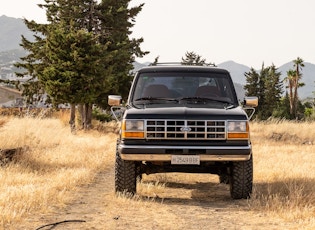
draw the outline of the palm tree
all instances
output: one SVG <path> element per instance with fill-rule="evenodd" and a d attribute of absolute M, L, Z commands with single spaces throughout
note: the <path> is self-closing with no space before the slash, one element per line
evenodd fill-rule
<path fill-rule="evenodd" d="M 295 70 L 290 70 L 288 71 L 287 72 L 287 76 L 285 80 L 288 82 L 289 94 L 290 110 L 290 114 L 292 117 L 295 112 L 295 104 L 294 99 L 295 91 L 294 93 L 295 88 L 294 86 L 296 73 Z"/>
<path fill-rule="evenodd" d="M 301 83 L 299 82 L 302 76 L 301 70 L 302 72 L 302 67 L 304 67 L 303 59 L 302 59 L 299 57 L 296 58 L 298 59 L 293 60 L 294 66 L 294 70 L 291 70 L 287 71 L 287 76 L 286 80 L 288 81 L 289 94 L 290 106 L 290 114 L 291 116 L 296 118 L 297 117 L 298 99 L 298 88 L 304 86 L 304 83 Z"/>

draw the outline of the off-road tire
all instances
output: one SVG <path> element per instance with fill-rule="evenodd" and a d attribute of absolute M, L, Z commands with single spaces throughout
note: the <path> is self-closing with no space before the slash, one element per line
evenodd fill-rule
<path fill-rule="evenodd" d="M 116 152 L 115 169 L 115 192 L 118 193 L 123 193 L 123 192 L 131 194 L 135 194 L 136 192 L 136 169 L 135 162 L 133 161 L 125 161 L 121 159 L 120 155 Z"/>
<path fill-rule="evenodd" d="M 235 199 L 246 199 L 250 198 L 252 192 L 253 178 L 253 161 L 252 157 L 247 161 L 233 162 L 231 167 L 230 184 L 230 193 L 232 198 Z"/>

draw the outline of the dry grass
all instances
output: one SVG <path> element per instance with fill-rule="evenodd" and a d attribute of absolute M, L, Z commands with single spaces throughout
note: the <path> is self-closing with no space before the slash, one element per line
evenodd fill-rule
<path fill-rule="evenodd" d="M 165 205 L 157 200 L 150 198 L 141 197 L 137 195 L 131 197 L 127 194 L 121 194 L 114 198 L 115 202 L 111 203 L 107 206 L 108 215 L 114 217 L 102 223 L 102 228 L 105 229 L 185 229 L 185 226 L 179 224 L 178 219 L 180 219 L 177 214 L 171 211 L 169 206 Z M 125 222 L 120 223 L 115 220 L 116 219 L 122 218 L 130 220 Z M 177 222 L 178 226 L 174 226 L 174 221 Z M 130 226 L 130 222 L 133 222 L 132 227 Z"/>
<path fill-rule="evenodd" d="M 97 173 L 109 167 L 113 167 L 114 151 L 116 134 L 105 134 L 103 129 L 102 134 L 98 131 L 79 132 L 75 135 L 71 134 L 68 125 L 59 119 L 40 119 L 27 117 L 22 119 L 14 118 L 0 118 L 0 148 L 12 148 L 23 147 L 23 152 L 12 163 L 0 169 L 0 225 L 5 226 L 9 223 L 22 220 L 25 216 L 39 212 L 43 213 L 47 212 L 53 207 L 60 207 L 65 206 L 78 186 L 90 182 Z M 298 222 L 300 226 L 309 229 L 315 226 L 315 156 L 315 123 L 300 123 L 284 121 L 271 121 L 267 122 L 252 123 L 251 128 L 254 158 L 254 190 L 252 198 L 248 201 L 246 209 L 286 220 L 292 222 Z M 206 175 L 182 174 L 157 174 L 144 177 L 144 181 L 138 184 L 138 192 L 141 196 L 130 197 L 123 195 L 115 197 L 110 193 L 111 199 L 115 201 L 108 204 L 107 210 L 113 217 L 118 212 L 127 213 L 129 208 L 138 211 L 134 215 L 145 217 L 150 216 L 162 217 L 165 229 L 172 228 L 171 223 L 177 220 L 179 229 L 185 226 L 185 222 L 180 222 L 180 217 L 171 212 L 171 208 L 163 205 L 163 196 L 173 197 L 179 200 L 179 196 L 188 197 L 196 195 L 178 185 L 183 182 L 187 187 L 196 187 L 198 198 L 205 200 L 202 196 L 211 196 L 208 190 L 201 187 L 205 184 L 214 184 L 213 177 Z M 115 226 L 115 221 L 111 220 L 106 226 Z M 115 130 L 117 125 L 113 125 L 109 130 Z M 174 190 L 174 194 L 170 193 L 170 188 Z M 158 222 L 156 226 L 162 226 Z M 198 187 L 192 184 L 197 183 Z M 214 186 L 222 186 L 218 184 Z"/>
<path fill-rule="evenodd" d="M 287 221 L 300 223 L 303 226 L 308 226 L 315 227 L 315 195 L 314 191 L 315 185 L 315 122 L 295 122 L 274 120 L 266 122 L 255 122 L 251 124 L 252 141 L 254 156 L 254 187 L 252 197 L 248 202 L 249 209 L 253 211 L 263 212 L 271 217 L 278 217 Z M 147 195 L 152 197 L 159 196 L 164 196 L 163 189 L 167 184 L 186 183 L 204 184 L 213 182 L 213 178 L 211 178 L 207 175 L 181 174 L 157 174 L 144 177 L 144 183 L 140 183 L 140 194 Z M 184 194 L 187 190 L 181 190 L 177 188 L 177 197 L 186 197 L 192 195 Z M 172 197 L 171 190 L 168 190 L 166 195 L 168 198 Z M 200 192 L 199 197 L 203 195 Z"/>
<path fill-rule="evenodd" d="M 252 141 L 254 156 L 254 186 L 252 198 L 248 202 L 248 210 L 261 212 L 272 217 L 278 217 L 286 221 L 297 222 L 302 228 L 309 229 L 315 228 L 315 195 L 314 191 L 315 185 L 315 122 L 296 122 L 273 120 L 265 122 L 255 122 L 251 124 Z M 168 184 L 173 184 L 171 187 L 181 182 L 186 184 L 213 183 L 213 179 L 206 175 L 182 174 L 157 174 L 145 177 L 138 191 L 143 195 L 154 197 L 166 197 L 170 198 L 174 195 L 169 188 L 167 194 L 163 193 L 163 188 L 168 187 Z M 176 188 L 177 197 L 188 197 L 193 195 L 184 193 L 188 190 Z M 200 191 L 199 198 L 203 196 Z"/>
<path fill-rule="evenodd" d="M 10 164 L 5 167 L 0 168 L 0 213 L 1 211 L 0 225 L 4 226 L 9 223 L 20 220 L 27 214 L 38 212 L 47 212 L 53 206 L 63 206 L 71 198 L 71 194 L 77 186 L 91 181 L 97 173 L 109 165 L 108 158 L 108 152 L 115 152 L 111 147 L 114 134 L 102 135 L 98 132 L 79 133 L 72 135 L 68 126 L 64 126 L 60 120 L 54 119 L 20 118 L 0 119 L 5 121 L 0 130 L 0 143 L 1 149 L 7 149 L 21 147 L 23 148 L 22 153 L 16 157 L 15 162 Z"/>
<path fill-rule="evenodd" d="M 299 221 L 307 223 L 315 222 L 315 192 L 314 194 L 315 183 L 315 123 L 302 123 L 283 121 L 271 121 L 273 122 L 255 123 L 252 124 L 252 137 L 254 156 L 254 191 L 253 196 L 249 203 L 252 209 L 257 210 L 263 210 L 272 215 L 278 215 L 285 219 Z"/>

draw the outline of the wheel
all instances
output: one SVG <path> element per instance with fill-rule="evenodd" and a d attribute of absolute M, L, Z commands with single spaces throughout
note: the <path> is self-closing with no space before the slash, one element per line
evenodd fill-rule
<path fill-rule="evenodd" d="M 120 192 L 124 192 L 132 194 L 136 194 L 136 169 L 135 162 L 133 161 L 126 161 L 122 160 L 119 154 L 120 153 L 116 153 L 115 168 L 115 191 L 116 193 Z"/>
<path fill-rule="evenodd" d="M 231 167 L 230 184 L 230 193 L 232 198 L 235 199 L 245 199 L 250 198 L 251 192 L 252 194 L 253 176 L 253 161 L 252 157 L 247 161 L 233 162 Z"/>

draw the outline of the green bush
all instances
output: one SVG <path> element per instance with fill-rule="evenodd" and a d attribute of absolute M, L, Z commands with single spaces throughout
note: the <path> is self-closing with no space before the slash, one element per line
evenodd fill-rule
<path fill-rule="evenodd" d="M 102 122 L 108 122 L 113 120 L 112 116 L 111 115 L 111 114 L 106 113 L 102 112 L 99 108 L 94 108 L 92 112 L 92 115 L 93 119 L 98 120 Z"/>

